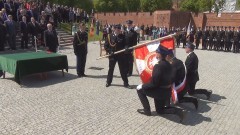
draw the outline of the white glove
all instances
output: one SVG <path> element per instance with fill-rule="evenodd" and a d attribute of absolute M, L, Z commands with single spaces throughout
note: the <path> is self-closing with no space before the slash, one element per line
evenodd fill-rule
<path fill-rule="evenodd" d="M 136 89 L 139 90 L 143 89 L 142 88 L 142 84 L 141 84 L 139 85 L 138 85 Z"/>

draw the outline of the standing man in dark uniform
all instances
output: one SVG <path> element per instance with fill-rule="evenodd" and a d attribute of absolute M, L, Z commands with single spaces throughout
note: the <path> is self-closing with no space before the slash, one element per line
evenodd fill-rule
<path fill-rule="evenodd" d="M 2 23 L 1 21 L 0 24 L 0 51 L 4 51 L 5 46 L 4 46 L 6 39 L 6 35 L 7 33 L 6 28 Z"/>
<path fill-rule="evenodd" d="M 131 87 L 128 82 L 126 64 L 127 66 L 127 62 L 126 60 L 127 58 L 125 53 L 115 54 L 113 53 L 126 48 L 127 48 L 126 44 L 125 37 L 122 33 L 121 35 L 121 25 L 116 25 L 114 26 L 115 28 L 113 33 L 109 34 L 105 42 L 104 47 L 108 54 L 110 54 L 109 61 L 109 67 L 107 79 L 106 87 L 108 87 L 111 85 L 113 77 L 114 69 L 117 62 L 118 62 L 118 64 L 121 76 L 124 83 L 124 87 L 127 88 L 131 89 Z"/>
<path fill-rule="evenodd" d="M 213 44 L 213 37 L 214 39 L 213 35 L 214 31 L 214 27 L 211 27 L 210 31 L 209 32 L 210 36 L 209 37 L 209 42 L 208 47 L 209 45 L 209 50 L 212 50 Z"/>
<path fill-rule="evenodd" d="M 126 42 L 126 46 L 129 47 L 131 47 L 137 45 L 137 38 L 138 34 L 137 33 L 134 29 L 133 24 L 132 26 L 133 22 L 134 21 L 129 20 L 127 22 L 126 20 L 127 26 L 127 28 L 124 35 L 125 35 Z M 128 50 L 127 55 L 126 53 L 127 58 L 126 59 L 128 62 L 127 61 L 128 65 L 128 76 L 131 76 L 133 71 L 133 64 L 134 60 L 133 55 L 133 50 Z"/>
<path fill-rule="evenodd" d="M 225 51 L 229 52 L 230 51 L 231 51 L 233 36 L 233 32 L 231 30 L 231 26 L 229 26 L 228 31 L 226 33 L 226 38 L 225 47 Z"/>
<path fill-rule="evenodd" d="M 26 21 L 27 20 L 25 15 L 24 17 L 23 15 L 22 20 L 20 23 L 20 27 L 21 37 L 21 49 L 28 49 L 28 25 Z"/>
<path fill-rule="evenodd" d="M 217 27 L 217 37 L 216 35 L 217 41 L 214 49 L 217 51 L 221 50 L 220 49 L 221 41 L 221 27 Z"/>
<path fill-rule="evenodd" d="M 187 71 L 187 83 L 189 86 L 188 94 L 189 93 L 191 95 L 198 94 L 202 94 L 206 95 L 207 99 L 209 99 L 212 93 L 211 89 L 210 91 L 203 89 L 195 89 L 195 87 L 198 80 L 199 82 L 198 65 L 198 58 L 196 54 L 195 55 L 194 50 L 195 46 L 191 43 L 187 43 L 187 46 L 185 50 L 188 55 L 186 60 L 185 63 Z"/>
<path fill-rule="evenodd" d="M 47 29 L 49 29 L 45 31 L 44 34 L 44 38 L 45 44 L 47 48 L 48 51 L 56 53 L 57 51 L 57 49 L 59 45 L 57 33 L 54 29 L 53 31 L 53 28 L 52 24 L 48 23 L 50 24 L 47 24 Z"/>
<path fill-rule="evenodd" d="M 174 82 L 176 87 L 180 85 L 182 83 L 183 83 L 185 77 L 186 71 L 185 72 L 185 67 L 182 61 L 178 59 L 174 56 L 173 51 L 170 51 L 170 54 L 166 57 L 167 61 L 169 61 L 172 66 L 173 72 L 173 82 Z M 188 85 L 185 84 L 185 86 L 182 90 L 178 90 L 177 92 L 178 102 L 181 103 L 191 103 L 196 107 L 194 108 L 198 109 L 198 102 L 197 98 L 191 97 L 185 97 L 186 93 L 187 93 L 189 88 Z"/>
<path fill-rule="evenodd" d="M 180 117 L 181 121 L 183 120 L 185 115 L 185 111 L 179 108 L 171 107 L 170 106 L 166 107 L 165 108 L 166 103 L 170 100 L 171 96 L 172 76 L 173 71 L 172 68 L 171 64 L 166 60 L 166 56 L 169 54 L 169 50 L 166 48 L 160 45 L 156 51 L 157 55 L 157 59 L 160 61 L 153 67 L 152 77 L 150 82 L 145 84 L 141 84 L 137 86 L 137 92 L 140 100 L 143 106 L 143 109 L 138 109 L 137 112 L 144 115 L 151 116 L 151 111 L 149 103 L 147 96 L 154 98 L 155 105 L 156 111 L 159 114 L 176 114 Z"/>
<path fill-rule="evenodd" d="M 183 44 L 183 48 L 185 48 L 187 39 L 187 33 L 185 28 L 184 27 L 184 31 L 181 35 L 181 39 Z"/>
<path fill-rule="evenodd" d="M 239 25 L 237 32 L 237 53 L 239 53 L 240 47 L 240 27 Z"/>
<path fill-rule="evenodd" d="M 74 52 L 76 56 L 77 60 L 77 71 L 78 77 L 86 77 L 85 73 L 85 69 L 86 61 L 88 50 L 87 43 L 88 45 L 88 33 L 86 32 L 86 28 L 84 23 L 80 23 L 79 28 L 79 30 L 75 33 L 74 38 L 73 44 Z"/>
<path fill-rule="evenodd" d="M 211 47 L 214 47 L 210 49 L 212 50 L 212 49 L 216 50 L 217 46 L 217 30 L 218 28 L 214 26 L 213 29 L 212 35 L 213 37 L 213 46 Z M 217 28 L 217 29 L 216 30 L 216 28 Z"/>
<path fill-rule="evenodd" d="M 224 50 L 225 42 L 225 36 L 226 36 L 225 32 L 226 32 L 223 26 L 222 25 L 222 29 L 220 31 L 220 39 L 221 37 L 220 50 L 223 51 Z"/>
<path fill-rule="evenodd" d="M 196 41 L 195 40 L 196 45 L 196 49 L 198 49 L 200 42 L 201 37 L 202 39 L 202 32 L 200 27 L 199 27 L 195 35 Z"/>
<path fill-rule="evenodd" d="M 177 47 L 179 48 L 181 40 L 181 33 L 177 33 L 176 37 Z M 177 31 L 178 32 L 181 30 L 178 28 Z"/>
<path fill-rule="evenodd" d="M 207 46 L 209 38 L 209 31 L 207 25 L 203 33 L 202 44 L 202 50 L 208 49 L 207 48 Z"/>
<path fill-rule="evenodd" d="M 238 43 L 237 34 L 237 30 L 235 31 L 234 29 L 233 34 L 234 32 L 233 37 L 233 53 L 237 53 Z M 235 27 L 232 28 L 235 29 Z"/>

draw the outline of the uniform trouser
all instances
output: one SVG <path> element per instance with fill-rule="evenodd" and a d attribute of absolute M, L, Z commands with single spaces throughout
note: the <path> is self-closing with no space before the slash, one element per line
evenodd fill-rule
<path fill-rule="evenodd" d="M 184 49 L 186 45 L 186 41 L 183 41 L 183 47 Z"/>
<path fill-rule="evenodd" d="M 1 71 L 0 69 L 0 77 L 2 77 L 3 73 L 2 69 Z"/>
<path fill-rule="evenodd" d="M 200 39 L 196 39 L 196 49 L 198 49 L 200 43 Z"/>
<path fill-rule="evenodd" d="M 238 41 L 237 50 L 238 53 L 240 49 L 240 42 L 239 44 L 240 41 Z"/>
<path fill-rule="evenodd" d="M 193 103 L 193 104 L 197 102 L 197 99 L 193 97 L 184 97 L 187 92 L 187 88 L 186 90 L 184 90 L 178 93 L 178 95 L 177 95 L 179 103 Z"/>
<path fill-rule="evenodd" d="M 23 36 L 21 38 L 21 48 L 23 49 L 24 48 L 28 48 L 28 34 L 23 34 Z"/>
<path fill-rule="evenodd" d="M 4 46 L 5 40 L 1 39 L 1 36 L 0 39 L 0 51 L 4 51 Z"/>
<path fill-rule="evenodd" d="M 230 51 L 232 46 L 232 42 L 231 41 L 227 41 L 225 44 L 225 49 L 226 51 Z"/>
<path fill-rule="evenodd" d="M 87 54 L 78 54 L 80 55 L 76 55 L 77 63 L 77 74 L 80 75 L 84 75 L 85 71 L 85 67 L 86 63 Z"/>
<path fill-rule="evenodd" d="M 203 94 L 207 96 L 209 92 L 205 89 L 195 89 L 196 83 L 197 82 L 190 82 L 188 83 L 189 87 L 188 93 L 191 95 L 198 94 Z"/>
<path fill-rule="evenodd" d="M 109 57 L 109 67 L 107 79 L 107 84 L 111 84 L 112 83 L 114 70 L 116 63 L 118 62 L 119 69 L 120 71 L 121 77 L 124 83 L 124 85 L 128 85 L 127 71 L 127 67 L 125 66 L 126 64 L 126 58 L 122 56 L 112 56 L 114 57 Z"/>
<path fill-rule="evenodd" d="M 222 41 L 221 40 L 220 45 L 221 50 L 224 50 L 224 41 Z"/>
<path fill-rule="evenodd" d="M 180 39 L 178 39 L 177 42 L 177 47 L 181 46 L 180 45 Z"/>
<path fill-rule="evenodd" d="M 238 46 L 237 42 L 239 41 L 237 41 L 233 43 L 233 51 L 235 54 L 238 50 L 238 48 L 237 50 Z"/>
<path fill-rule="evenodd" d="M 127 71 L 128 75 L 132 75 L 133 70 L 133 66 L 134 58 L 132 53 L 128 54 L 126 54 L 127 59 L 126 57 L 128 64 L 128 73 Z"/>
<path fill-rule="evenodd" d="M 202 49 L 206 49 L 206 40 L 204 38 L 202 41 Z"/>
<path fill-rule="evenodd" d="M 168 99 L 167 97 L 164 99 L 160 99 L 157 97 L 151 94 L 146 93 L 144 90 L 137 90 L 137 93 L 144 109 L 145 111 L 149 111 L 149 112 L 151 111 L 149 101 L 147 98 L 147 96 L 154 98 L 155 108 L 157 113 L 160 114 L 177 114 L 181 112 L 183 110 L 181 109 L 169 106 L 165 106 L 169 99 L 170 101 L 170 96 Z"/>
<path fill-rule="evenodd" d="M 214 42 L 213 41 L 209 41 L 209 50 L 213 50 L 212 49 Z"/>
<path fill-rule="evenodd" d="M 8 42 L 10 49 L 15 50 L 16 50 L 16 35 L 14 34 L 10 35 L 9 34 L 8 41 Z"/>

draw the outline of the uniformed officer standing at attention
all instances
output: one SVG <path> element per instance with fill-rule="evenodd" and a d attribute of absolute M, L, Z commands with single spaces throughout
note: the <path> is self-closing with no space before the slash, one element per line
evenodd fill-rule
<path fill-rule="evenodd" d="M 213 39 L 214 27 L 211 27 L 209 33 L 210 37 L 209 35 L 209 43 L 208 41 L 209 50 L 212 50 L 213 44 Z"/>
<path fill-rule="evenodd" d="M 110 54 L 109 61 L 109 67 L 107 79 L 106 87 L 108 87 L 111 85 L 113 78 L 114 69 L 117 62 L 118 62 L 118 64 L 121 76 L 124 83 L 124 87 L 127 88 L 131 89 L 131 87 L 128 82 L 126 64 L 127 66 L 127 62 L 126 60 L 127 58 L 125 53 L 115 54 L 114 53 L 120 50 L 127 48 L 124 34 L 121 33 L 121 25 L 115 25 L 114 28 L 115 26 L 114 32 L 111 34 L 109 34 L 104 45 L 104 47 L 108 54 Z"/>
<path fill-rule="evenodd" d="M 166 48 L 160 45 L 156 51 L 157 55 L 158 63 L 154 66 L 152 74 L 152 77 L 150 82 L 145 84 L 141 84 L 137 86 L 137 91 L 138 95 L 143 107 L 143 109 L 138 109 L 137 112 L 144 115 L 151 116 L 151 111 L 149 102 L 147 98 L 147 96 L 154 98 L 156 112 L 161 115 L 162 114 L 176 114 L 180 117 L 181 121 L 183 120 L 185 115 L 185 111 L 179 108 L 171 107 L 170 106 L 166 107 L 165 108 L 166 103 L 170 100 L 171 96 L 172 76 L 173 72 L 171 64 L 166 60 L 166 56 L 169 54 L 169 50 Z"/>
<path fill-rule="evenodd" d="M 137 33 L 134 29 L 133 24 L 132 26 L 133 22 L 134 21 L 129 20 L 127 22 L 126 20 L 127 26 L 127 28 L 124 34 L 125 34 L 126 44 L 127 47 L 131 47 L 137 45 L 137 38 L 138 34 Z M 131 76 L 133 71 L 133 64 L 134 60 L 133 55 L 133 50 L 129 50 L 125 53 L 127 53 L 126 56 L 127 54 L 127 59 L 126 59 L 128 62 L 127 61 L 128 65 L 128 76 Z"/>
<path fill-rule="evenodd" d="M 203 32 L 202 45 L 202 50 L 208 49 L 207 48 L 208 42 L 209 38 L 208 40 L 209 36 L 209 31 L 207 26 L 206 26 Z"/>
<path fill-rule="evenodd" d="M 226 51 L 228 52 L 231 51 L 232 44 L 233 38 L 233 32 L 231 31 L 231 27 L 230 25 L 226 33 L 226 37 L 225 50 Z"/>
<path fill-rule="evenodd" d="M 183 44 L 183 48 L 185 48 L 187 39 L 187 33 L 186 28 L 183 29 L 184 33 L 183 31 L 181 35 L 181 40 Z"/>
<path fill-rule="evenodd" d="M 237 37 L 237 30 L 234 30 L 233 33 L 234 33 L 233 36 L 233 53 L 237 53 L 238 40 Z M 234 29 L 236 28 L 234 27 L 233 27 Z"/>
<path fill-rule="evenodd" d="M 201 89 L 195 89 L 195 87 L 198 80 L 199 82 L 198 65 L 198 58 L 196 54 L 195 55 L 194 50 L 195 46 L 191 43 L 189 43 L 191 42 L 187 43 L 187 48 L 186 46 L 185 50 L 188 55 L 186 60 L 185 63 L 187 71 L 187 82 L 189 86 L 188 94 L 189 93 L 191 95 L 198 94 L 202 94 L 206 95 L 207 99 L 209 99 L 212 93 L 212 91 L 211 90 Z"/>
<path fill-rule="evenodd" d="M 57 49 L 59 45 L 57 33 L 54 29 L 53 31 L 53 28 L 52 24 L 48 23 L 50 24 L 47 24 L 47 29 L 49 29 L 45 31 L 44 34 L 44 38 L 45 44 L 47 48 L 48 51 L 56 53 L 57 51 Z"/>
<path fill-rule="evenodd" d="M 240 27 L 239 25 L 237 32 L 237 53 L 239 53 L 240 47 Z"/>
<path fill-rule="evenodd" d="M 171 52 L 167 55 L 167 61 L 169 61 L 172 66 L 173 72 L 173 81 L 175 84 L 175 86 L 179 86 L 184 80 L 185 76 L 185 71 L 186 73 L 185 68 L 183 62 L 175 57 L 173 53 L 173 51 L 169 51 Z M 194 108 L 198 109 L 198 102 L 197 98 L 193 97 L 185 97 L 185 96 L 188 91 L 189 87 L 190 86 L 186 85 L 185 86 L 181 91 L 177 91 L 178 102 L 181 103 L 191 103 L 196 107 Z"/>
<path fill-rule="evenodd" d="M 214 49 L 215 50 L 216 50 L 217 42 L 217 29 L 216 28 L 218 27 L 213 26 L 213 30 L 212 34 L 213 40 L 213 44 L 210 50 Z"/>
<path fill-rule="evenodd" d="M 86 61 L 88 50 L 87 43 L 88 45 L 88 33 L 86 32 L 86 28 L 84 23 L 80 23 L 79 26 L 79 30 L 75 33 L 73 43 L 74 52 L 76 56 L 77 62 L 77 71 L 78 77 L 86 77 L 85 73 L 85 69 Z"/>
<path fill-rule="evenodd" d="M 220 38 L 221 40 L 220 45 L 220 49 L 222 52 L 224 48 L 225 38 L 225 31 L 223 27 L 223 25 L 220 29 Z"/>
<path fill-rule="evenodd" d="M 198 49 L 200 42 L 201 37 L 202 39 L 202 32 L 200 27 L 199 26 L 195 35 L 196 42 L 195 40 L 196 45 L 196 49 Z"/>

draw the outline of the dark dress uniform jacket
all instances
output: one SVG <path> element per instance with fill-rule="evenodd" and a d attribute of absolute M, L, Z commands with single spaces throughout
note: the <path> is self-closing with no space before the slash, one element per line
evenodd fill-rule
<path fill-rule="evenodd" d="M 133 27 L 132 29 L 128 30 L 130 31 L 125 31 L 126 46 L 129 47 L 131 47 L 137 45 L 137 33 L 138 32 L 134 31 Z"/>
<path fill-rule="evenodd" d="M 86 55 L 88 51 L 86 50 L 88 50 L 87 47 L 88 40 L 88 36 L 87 32 L 82 32 L 78 31 L 76 34 L 75 32 L 73 44 L 74 50 L 75 55 Z"/>
<path fill-rule="evenodd" d="M 193 52 L 192 53 L 188 55 L 186 60 L 185 63 L 187 70 L 187 82 L 190 83 L 194 83 L 198 81 L 199 81 L 198 66 L 198 59 L 197 55 Z"/>
<path fill-rule="evenodd" d="M 113 52 L 119 51 L 125 49 L 126 45 L 125 36 L 122 34 L 120 34 L 117 36 L 113 33 L 109 35 L 108 34 L 109 38 L 108 36 L 104 45 L 104 47 L 108 54 L 115 53 Z M 110 57 L 110 58 L 113 57 L 122 56 L 126 55 L 123 53 L 119 53 L 121 54 L 117 54 Z M 110 46 L 109 39 L 112 45 L 113 44 L 117 44 L 114 47 Z"/>
<path fill-rule="evenodd" d="M 48 30 L 47 29 L 44 33 L 45 41 L 46 46 L 49 47 L 49 51 L 54 52 L 56 52 L 57 47 L 59 46 L 57 34 L 55 30 L 51 30 L 53 31 L 51 32 Z"/>
<path fill-rule="evenodd" d="M 153 69 L 151 81 L 149 83 L 143 84 L 142 88 L 148 96 L 155 98 L 157 98 L 161 100 L 169 99 L 171 96 L 171 89 L 170 87 L 172 83 L 172 67 L 170 63 L 165 60 L 162 60 L 158 62 L 159 63 L 155 65 Z"/>
<path fill-rule="evenodd" d="M 176 58 L 173 58 L 172 66 L 173 70 L 173 82 L 175 82 L 175 86 L 177 86 L 183 82 L 185 75 L 185 69 L 184 65 L 182 61 Z M 178 96 L 182 95 L 180 96 L 182 96 L 186 94 L 187 92 L 187 84 L 184 89 L 183 91 L 182 89 L 182 91 L 178 93 Z"/>

